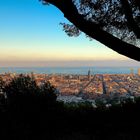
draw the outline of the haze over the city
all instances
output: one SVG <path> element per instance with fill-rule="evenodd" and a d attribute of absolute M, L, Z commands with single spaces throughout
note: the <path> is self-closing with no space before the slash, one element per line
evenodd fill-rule
<path fill-rule="evenodd" d="M 72 37 L 68 37 L 63 30 L 61 25 L 59 25 L 60 22 L 64 22 L 69 23 L 64 17 L 62 13 L 56 8 L 52 6 L 45 6 L 40 3 L 39 0 L 7 0 L 1 0 L 0 3 L 0 20 L 1 18 L 0 27 L 1 32 L 0 37 L 0 67 L 6 67 L 11 66 L 15 67 L 20 66 L 52 66 L 140 66 L 140 62 L 137 62 L 119 54 L 109 49 L 105 46 L 94 40 L 90 41 L 90 39 L 86 38 L 84 34 L 76 38 Z"/>

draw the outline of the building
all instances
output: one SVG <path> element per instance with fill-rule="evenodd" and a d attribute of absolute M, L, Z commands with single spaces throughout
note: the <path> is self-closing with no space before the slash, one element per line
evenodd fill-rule
<path fill-rule="evenodd" d="M 88 80 L 91 80 L 91 72 L 89 68 L 88 73 Z"/>
<path fill-rule="evenodd" d="M 138 74 L 140 77 L 140 67 L 138 70 Z"/>

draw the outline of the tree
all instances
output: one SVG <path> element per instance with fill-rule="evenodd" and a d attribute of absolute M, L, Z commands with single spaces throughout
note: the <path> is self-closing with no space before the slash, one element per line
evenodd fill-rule
<path fill-rule="evenodd" d="M 24 96 L 30 96 L 35 95 L 35 94 L 38 90 L 38 88 L 36 82 L 33 80 L 28 76 L 20 75 L 20 76 L 13 79 L 9 84 L 5 86 L 5 91 L 8 97 L 8 98 L 12 98 Z"/>
<path fill-rule="evenodd" d="M 48 80 L 41 88 L 40 86 L 40 96 L 41 94 L 40 98 L 41 96 L 41 101 L 43 101 L 43 103 L 47 104 L 47 105 L 50 109 L 50 106 L 54 107 L 52 106 L 55 105 L 57 96 L 57 94 L 56 96 L 57 92 L 56 88 L 52 85 L 51 84 Z"/>
<path fill-rule="evenodd" d="M 88 36 L 91 38 L 95 39 L 103 44 L 107 46 L 111 49 L 134 60 L 140 61 L 140 55 L 139 57 L 140 50 L 139 46 L 140 32 L 140 1 L 138 0 L 39 0 L 41 1 L 45 4 L 51 4 L 57 7 L 72 24 L 61 23 L 62 26 L 63 24 L 64 31 L 70 36 L 79 36 L 81 32 L 83 32 Z"/>
<path fill-rule="evenodd" d="M 0 91 L 3 91 L 4 89 L 5 83 L 0 75 Z"/>
<path fill-rule="evenodd" d="M 5 110 L 6 105 L 5 107 L 6 104 L 6 94 L 4 92 L 5 83 L 0 75 L 0 112 L 2 111 L 6 111 Z"/>
<path fill-rule="evenodd" d="M 14 110 L 35 111 L 40 111 L 40 109 L 44 108 L 48 108 L 51 106 L 55 107 L 54 106 L 54 105 L 56 102 L 56 92 L 55 94 L 56 89 L 48 82 L 46 82 L 43 86 L 39 87 L 36 83 L 36 81 L 32 78 L 28 76 L 20 75 L 20 76 L 13 79 L 9 84 L 5 86 L 4 91 L 5 91 L 7 95 L 8 103 L 9 107 L 13 110 L 14 108 Z"/>

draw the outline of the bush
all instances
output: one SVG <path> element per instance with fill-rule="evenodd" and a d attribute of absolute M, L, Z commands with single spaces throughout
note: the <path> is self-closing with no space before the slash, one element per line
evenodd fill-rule
<path fill-rule="evenodd" d="M 5 86 L 4 91 L 6 92 L 8 100 L 8 106 L 13 109 L 15 110 L 15 109 L 19 111 L 37 111 L 38 108 L 38 112 L 41 108 L 48 108 L 53 105 L 55 104 L 56 100 L 56 92 L 55 94 L 56 89 L 48 82 L 47 82 L 43 85 L 41 87 L 37 86 L 36 81 L 28 76 L 20 75 L 20 76 L 13 79 L 9 84 Z"/>
<path fill-rule="evenodd" d="M 3 80 L 1 76 L 0 79 L 0 91 L 3 91 L 5 86 L 5 82 Z"/>

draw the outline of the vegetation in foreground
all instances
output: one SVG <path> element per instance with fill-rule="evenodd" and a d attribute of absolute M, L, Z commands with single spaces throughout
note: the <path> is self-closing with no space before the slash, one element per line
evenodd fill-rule
<path fill-rule="evenodd" d="M 140 139 L 138 126 L 140 126 L 139 117 L 140 119 L 140 100 L 138 97 L 133 103 L 131 100 L 127 100 L 126 102 L 119 105 L 113 105 L 108 108 L 101 104 L 97 108 L 93 108 L 92 104 L 88 102 L 76 104 L 63 104 L 63 102 L 56 102 L 56 90 L 48 81 L 40 87 L 36 84 L 35 80 L 27 76 L 20 75 L 22 76 L 14 79 L 7 85 L 0 79 L 0 87 L 4 94 L 0 94 L 0 126 L 1 130 L 0 132 L 0 136 L 2 140 L 10 139 L 17 140 L 30 140 L 34 139 L 45 140 L 49 139 L 62 140 L 91 140 L 106 139 L 110 140 L 115 139 L 123 140 L 136 139 Z"/>

